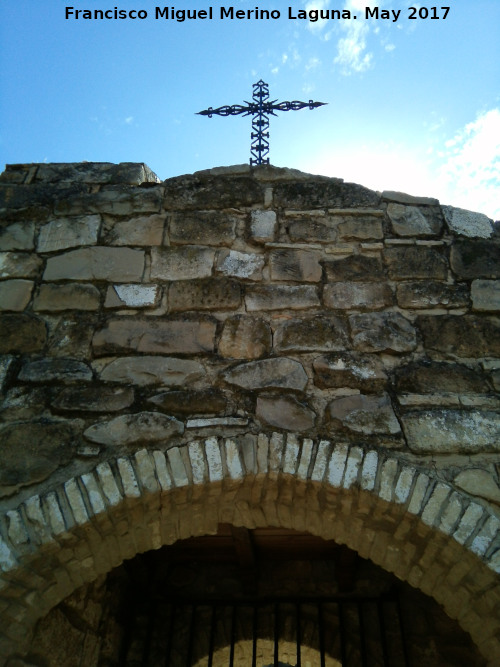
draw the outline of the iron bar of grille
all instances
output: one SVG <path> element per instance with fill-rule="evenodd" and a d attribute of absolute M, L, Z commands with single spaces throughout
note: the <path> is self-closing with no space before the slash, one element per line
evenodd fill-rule
<path fill-rule="evenodd" d="M 341 656 L 341 665 L 347 665 L 347 651 L 345 635 L 346 629 L 344 617 L 344 606 L 340 600 L 337 604 L 338 611 L 339 627 L 340 644 Z"/>
<path fill-rule="evenodd" d="M 170 605 L 170 614 L 168 634 L 167 639 L 167 643 L 165 653 L 165 667 L 169 667 L 171 662 L 171 658 L 173 639 L 173 633 L 176 615 L 177 605 L 174 601 L 174 603 Z"/>
<path fill-rule="evenodd" d="M 196 611 L 197 606 L 193 603 L 191 610 L 191 615 L 189 627 L 188 642 L 188 647 L 186 659 L 186 667 L 190 667 L 192 660 L 193 640 L 195 627 Z"/>
<path fill-rule="evenodd" d="M 253 604 L 252 627 L 252 667 L 256 667 L 257 663 L 257 629 L 258 613 L 258 609 L 257 604 Z"/>
<path fill-rule="evenodd" d="M 209 650 L 208 663 L 207 667 L 212 667 L 213 663 L 213 655 L 215 644 L 215 635 L 217 616 L 217 607 L 214 603 L 211 608 L 211 622 L 209 644 Z"/>
<path fill-rule="evenodd" d="M 279 603 L 276 602 L 274 612 L 274 667 L 278 667 L 279 663 Z"/>
<path fill-rule="evenodd" d="M 381 600 L 377 600 L 378 616 L 380 627 L 380 632 L 382 649 L 384 665 L 389 665 L 389 658 L 387 641 L 386 632 L 387 632 L 386 627 L 384 616 L 383 604 Z"/>
<path fill-rule="evenodd" d="M 301 667 L 301 607 L 300 602 L 297 602 L 296 607 L 296 660 L 297 662 L 296 667 Z"/>
<path fill-rule="evenodd" d="M 405 627 L 403 620 L 403 618 L 400 601 L 398 595 L 396 598 L 397 611 L 399 623 L 400 636 L 402 641 L 403 656 L 405 662 L 405 666 L 410 664 L 407 648 L 406 640 Z"/>
<path fill-rule="evenodd" d="M 231 620 L 230 651 L 229 667 L 234 667 L 234 652 L 235 648 L 236 626 L 236 605 L 237 604 L 233 603 L 232 608 Z"/>
<path fill-rule="evenodd" d="M 148 621 L 146 635 L 144 643 L 142 661 L 143 659 L 143 664 L 147 665 L 149 661 L 152 640 L 154 625 L 154 621 L 157 616 L 157 605 L 155 600 L 152 600 L 149 606 L 148 617 Z"/>
<path fill-rule="evenodd" d="M 359 629 L 360 644 L 361 656 L 362 667 L 367 667 L 368 663 L 367 662 L 366 639 L 365 632 L 365 627 L 363 613 L 362 603 L 358 601 L 357 606 Z"/>
<path fill-rule="evenodd" d="M 321 599 L 318 604 L 318 614 L 319 634 L 320 656 L 320 661 L 321 667 L 325 667 L 325 632 L 323 610 L 323 604 Z"/>

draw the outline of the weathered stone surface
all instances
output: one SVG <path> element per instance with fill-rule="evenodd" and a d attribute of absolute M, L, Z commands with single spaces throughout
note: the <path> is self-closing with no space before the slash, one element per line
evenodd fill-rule
<path fill-rule="evenodd" d="M 337 230 L 338 220 L 335 218 L 328 218 L 323 215 L 309 213 L 305 213 L 300 218 L 294 216 L 287 225 L 289 237 L 291 241 L 308 243 L 312 242 L 329 243 L 334 242 L 337 238 Z"/>
<path fill-rule="evenodd" d="M 314 377 L 315 384 L 320 388 L 341 387 L 347 387 L 359 389 L 363 391 L 376 392 L 381 390 L 387 382 L 388 378 L 383 366 L 378 357 L 374 356 L 359 355 L 348 353 L 333 353 L 316 358 L 313 363 Z"/>
<path fill-rule="evenodd" d="M 250 206 L 264 203 L 264 187 L 253 178 L 247 175 L 235 178 L 230 175 L 209 176 L 202 173 L 178 177 L 166 180 L 164 184 L 165 195 L 164 206 L 166 210 L 176 210 L 180 209 L 191 210 L 229 209 L 244 206 Z"/>
<path fill-rule="evenodd" d="M 438 306 L 452 308 L 460 308 L 467 307 L 469 303 L 469 295 L 467 285 L 463 284 L 458 284 L 450 285 L 443 282 L 423 281 L 415 282 L 406 282 L 402 283 L 397 286 L 397 302 L 401 307 L 412 309 L 430 308 Z"/>
<path fill-rule="evenodd" d="M 41 350 L 45 344 L 47 337 L 46 325 L 42 319 L 26 314 L 8 314 L 0 315 L 0 354 L 13 353 L 28 353 Z"/>
<path fill-rule="evenodd" d="M 98 193 L 70 196 L 60 193 L 53 209 L 57 215 L 64 216 L 87 213 L 105 213 L 115 215 L 129 216 L 135 213 L 159 213 L 163 191 L 162 187 L 150 187 L 146 189 L 123 185 L 110 185 L 102 188 Z"/>
<path fill-rule="evenodd" d="M 395 203 L 390 203 L 387 208 L 387 212 L 392 224 L 392 228 L 396 234 L 402 237 L 417 237 L 438 235 L 441 231 L 443 223 L 440 207 L 421 207 L 406 205 Z"/>
<path fill-rule="evenodd" d="M 59 381 L 64 382 L 87 381 L 92 379 L 92 372 L 88 365 L 80 361 L 69 359 L 54 359 L 48 358 L 26 363 L 22 368 L 18 376 L 19 380 L 27 382 L 44 382 Z"/>
<path fill-rule="evenodd" d="M 451 249 L 450 261 L 452 270 L 459 278 L 468 279 L 482 278 L 489 279 L 500 279 L 500 245 L 496 242 L 491 240 L 487 241 L 481 240 L 465 240 L 454 242 Z"/>
<path fill-rule="evenodd" d="M 44 420 L 29 422 L 16 422 L 0 426 L 0 454 L 2 462 L 0 469 L 0 496 L 7 496 L 21 488 L 41 481 L 49 477 L 56 469 L 69 463 L 74 455 L 75 449 L 83 423 L 79 420 L 73 420 L 64 422 Z"/>
<path fill-rule="evenodd" d="M 383 200 L 403 204 L 414 205 L 435 206 L 439 205 L 439 200 L 432 198 L 416 196 L 395 191 L 383 191 L 381 196 Z"/>
<path fill-rule="evenodd" d="M 480 311 L 500 311 L 500 280 L 474 280 L 471 285 L 471 294 L 473 306 L 473 310 Z"/>
<path fill-rule="evenodd" d="M 274 211 L 262 210 L 253 210 L 251 214 L 250 234 L 253 241 L 262 243 L 266 242 L 270 242 L 274 240 L 277 223 L 276 214 Z"/>
<path fill-rule="evenodd" d="M 226 358 L 241 359 L 256 359 L 265 356 L 270 352 L 272 345 L 272 333 L 269 324 L 264 320 L 260 318 L 241 315 L 236 315 L 225 320 L 224 325 L 218 347 L 219 354 Z"/>
<path fill-rule="evenodd" d="M 159 304 L 161 293 L 159 285 L 133 284 L 110 285 L 107 290 L 104 308 L 142 308 L 153 307 Z"/>
<path fill-rule="evenodd" d="M 313 250 L 297 250 L 289 248 L 271 250 L 269 260 L 271 280 L 284 281 L 311 282 L 317 282 L 321 279 L 322 273 L 322 268 L 319 263 L 320 253 Z"/>
<path fill-rule="evenodd" d="M 33 221 L 21 221 L 13 224 L 0 227 L 0 251 L 27 250 L 33 250 L 34 246 L 34 238 L 35 226 Z"/>
<path fill-rule="evenodd" d="M 151 397 L 148 401 L 169 414 L 182 416 L 196 414 L 205 415 L 209 415 L 221 413 L 225 411 L 227 407 L 227 400 L 222 392 L 216 389 L 209 389 L 200 391 L 185 391 L 187 390 L 165 392 Z"/>
<path fill-rule="evenodd" d="M 441 206 L 447 226 L 452 233 L 465 236 L 472 238 L 490 238 L 493 233 L 493 228 L 492 221 L 486 215 L 451 206 Z"/>
<path fill-rule="evenodd" d="M 346 349 L 349 339 L 346 326 L 342 319 L 334 316 L 328 317 L 319 315 L 312 318 L 291 320 L 279 325 L 275 333 L 274 342 L 275 349 L 279 351 L 329 351 Z"/>
<path fill-rule="evenodd" d="M 417 317 L 417 325 L 423 336 L 425 349 L 459 357 L 468 358 L 490 356 L 494 357 L 500 355 L 500 320 L 493 317 L 484 317 L 468 315 L 460 316 L 450 316 L 446 315 L 434 316 L 422 316 Z"/>
<path fill-rule="evenodd" d="M 450 410 L 428 410 L 430 411 L 410 413 L 402 416 L 403 427 L 409 448 L 416 453 L 473 453 L 481 451 L 500 451 L 500 414 L 490 412 Z"/>
<path fill-rule="evenodd" d="M 393 304 L 393 294 L 389 285 L 384 283 L 350 282 L 336 282 L 325 285 L 323 295 L 323 300 L 326 307 L 334 309 L 380 309 Z"/>
<path fill-rule="evenodd" d="M 21 279 L 13 279 L 13 280 L 0 281 L 0 310 L 9 311 L 14 311 L 19 312 L 24 310 L 30 301 L 34 285 L 33 281 Z"/>
<path fill-rule="evenodd" d="M 55 357 L 62 357 L 88 360 L 90 357 L 91 342 L 93 333 L 97 325 L 97 313 L 83 312 L 74 311 L 70 313 L 65 313 L 64 317 L 59 317 L 54 321 L 55 327 L 51 332 L 48 343 L 48 355 Z"/>
<path fill-rule="evenodd" d="M 75 183 L 79 182 L 91 184 L 120 184 L 139 185 L 146 182 L 158 183 L 159 179 L 149 167 L 143 163 L 126 162 L 117 164 L 104 162 L 82 162 L 78 163 L 65 163 L 41 164 L 37 165 L 36 181 L 42 181 L 46 183 L 59 183 L 64 182 Z"/>
<path fill-rule="evenodd" d="M 252 390 L 268 388 L 282 388 L 303 391 L 307 383 L 308 378 L 302 365 L 297 361 L 283 357 L 271 358 L 242 364 L 231 369 L 223 375 L 225 381 L 229 383 L 248 390 Z"/>
<path fill-rule="evenodd" d="M 225 245 L 230 245 L 236 236 L 236 229 L 242 219 L 241 216 L 224 211 L 198 211 L 194 213 L 171 213 L 169 225 L 169 234 L 170 242 L 175 244 Z"/>
<path fill-rule="evenodd" d="M 158 249 L 153 247 L 152 253 L 151 276 L 152 279 L 168 280 L 187 280 L 205 278 L 211 276 L 215 255 L 215 249 L 208 248 L 201 246 L 190 245 L 176 248 L 171 247 Z"/>
<path fill-rule="evenodd" d="M 42 260 L 35 255 L 27 253 L 11 252 L 0 252 L 0 278 L 37 278 L 42 265 Z"/>
<path fill-rule="evenodd" d="M 343 282 L 352 281 L 358 281 L 371 282 L 384 280 L 385 276 L 381 260 L 377 257 L 372 257 L 365 255 L 353 255 L 346 258 L 325 262 L 327 277 L 329 282 L 339 281 Z"/>
<path fill-rule="evenodd" d="M 399 313 L 394 312 L 352 315 L 349 319 L 353 344 L 356 349 L 365 352 L 377 352 L 386 351 L 392 353 L 402 353 L 415 349 L 417 343 L 415 330 L 411 323 Z"/>
<path fill-rule="evenodd" d="M 233 280 L 225 278 L 211 278 L 203 280 L 190 280 L 174 282 L 169 286 L 168 299 L 170 311 L 207 310 L 225 310 L 238 308 L 241 302 L 241 291 L 239 283 Z"/>
<path fill-rule="evenodd" d="M 221 250 L 217 256 L 217 260 L 216 271 L 226 276 L 250 280 L 262 280 L 262 269 L 264 265 L 264 256 L 258 254 L 241 252 L 234 250 Z"/>
<path fill-rule="evenodd" d="M 285 285 L 261 285 L 263 286 L 249 287 L 246 291 L 245 302 L 248 311 L 271 310 L 281 310 L 286 309 L 297 310 L 315 307 L 320 305 L 318 295 L 315 287 L 311 285 L 299 285 L 295 286 Z"/>
<path fill-rule="evenodd" d="M 315 413 L 294 397 L 268 397 L 260 396 L 257 398 L 256 411 L 256 416 L 264 423 L 280 429 L 297 432 L 304 432 L 314 427 L 316 418 Z"/>
<path fill-rule="evenodd" d="M 49 396 L 46 387 L 15 386 L 7 391 L 4 399 L 0 404 L 0 412 L 2 420 L 6 422 L 21 421 L 27 421 L 39 418 L 45 409 L 48 401 Z"/>
<path fill-rule="evenodd" d="M 109 446 L 117 446 L 121 445 L 128 446 L 140 443 L 150 444 L 160 442 L 165 442 L 172 437 L 184 433 L 184 424 L 173 417 L 154 412 L 142 412 L 134 414 L 122 415 L 111 420 L 95 424 L 86 429 L 84 436 L 90 441 Z"/>
<path fill-rule="evenodd" d="M 107 280 L 111 282 L 122 282 L 141 281 L 144 269 L 144 251 L 127 248 L 116 248 L 95 246 L 71 251 L 48 259 L 46 269 L 43 277 L 44 281 L 59 280 Z"/>
<path fill-rule="evenodd" d="M 33 183 L 28 187 L 21 185 L 0 185 L 0 209 L 4 208 L 19 209 L 28 209 L 38 207 L 52 206 L 55 197 L 67 198 L 71 198 L 84 195 L 88 192 L 88 186 L 84 184 L 74 184 L 68 185 Z"/>
<path fill-rule="evenodd" d="M 107 325 L 94 335 L 92 343 L 95 351 L 102 355 L 108 353 L 132 351 L 148 353 L 161 353 L 165 354 L 178 353 L 184 354 L 210 352 L 214 350 L 216 323 L 212 318 L 197 319 L 165 319 L 160 321 L 144 320 L 113 319 L 108 321 Z"/>
<path fill-rule="evenodd" d="M 133 217 L 129 219 L 122 220 L 114 218 L 105 218 L 103 239 L 107 244 L 117 246 L 129 245 L 132 246 L 157 246 L 162 244 L 166 214 L 154 214 L 152 215 Z"/>
<path fill-rule="evenodd" d="M 376 240 L 383 238 L 383 231 L 382 222 L 380 218 L 367 215 L 362 217 L 345 216 L 343 221 L 339 223 L 338 228 L 339 240 L 369 240 L 373 239 Z"/>
<path fill-rule="evenodd" d="M 186 385 L 204 376 L 204 367 L 196 360 L 151 356 L 143 356 L 141 357 L 125 357 L 116 359 L 107 364 L 100 373 L 100 379 L 104 381 L 141 385 L 160 384 L 166 386 L 181 386 Z"/>
<path fill-rule="evenodd" d="M 397 392 L 426 394 L 441 393 L 471 394 L 486 393 L 490 390 L 486 379 L 482 374 L 461 364 L 430 362 L 419 362 L 396 368 L 395 381 Z"/>
<path fill-rule="evenodd" d="M 340 179 L 328 179 L 320 177 L 311 177 L 308 181 L 292 180 L 276 184 L 273 193 L 273 201 L 275 206 L 297 209 L 324 208 L 357 208 L 366 207 L 375 208 L 379 205 L 380 199 L 377 193 L 359 185 L 344 182 Z"/>
<path fill-rule="evenodd" d="M 336 422 L 351 431 L 368 435 L 398 435 L 401 429 L 387 394 L 380 396 L 368 396 L 359 394 L 333 400 L 328 407 L 328 415 L 334 424 Z"/>
<path fill-rule="evenodd" d="M 132 388 L 128 387 L 123 387 L 96 385 L 86 385 L 88 386 L 67 387 L 58 393 L 51 402 L 52 407 L 61 411 L 94 412 L 116 412 L 128 407 L 134 402 L 134 392 Z"/>
<path fill-rule="evenodd" d="M 42 253 L 51 252 L 73 247 L 95 245 L 97 242 L 100 225 L 100 215 L 88 215 L 71 218 L 61 218 L 55 219 L 42 227 L 39 234 L 37 245 L 37 252 Z"/>
<path fill-rule="evenodd" d="M 94 311 L 99 309 L 100 301 L 100 294 L 98 289 L 94 285 L 77 283 L 71 284 L 46 284 L 41 285 L 38 295 L 34 299 L 33 309 L 36 311 L 56 312 L 68 310 L 73 310 Z"/>
<path fill-rule="evenodd" d="M 15 366 L 15 358 L 11 355 L 2 355 L 0 358 L 0 392 L 3 392 L 6 388 L 11 375 Z"/>
<path fill-rule="evenodd" d="M 480 468 L 469 468 L 459 473 L 454 479 L 454 484 L 471 495 L 481 497 L 489 501 L 500 504 L 500 488 L 496 480 L 487 471 Z"/>
<path fill-rule="evenodd" d="M 448 267 L 446 259 L 435 249 L 423 246 L 404 246 L 400 247 L 387 248 L 384 252 L 385 261 L 388 267 L 389 275 L 391 278 L 399 280 L 404 279 L 424 279 L 429 280 L 433 279 L 444 280 L 447 278 Z"/>

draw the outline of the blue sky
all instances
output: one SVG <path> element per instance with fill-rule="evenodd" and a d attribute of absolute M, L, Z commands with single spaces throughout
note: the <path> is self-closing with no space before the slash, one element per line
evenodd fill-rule
<path fill-rule="evenodd" d="M 261 78 L 270 84 L 271 99 L 329 102 L 319 109 L 282 113 L 271 121 L 271 163 L 360 183 L 377 190 L 390 189 L 439 198 L 441 202 L 483 212 L 498 220 L 500 213 L 500 0 L 443 0 L 450 8 L 446 19 L 442 8 L 432 3 L 392 0 L 380 4 L 366 0 L 250 0 L 179 0 L 166 5 L 148 0 L 0 0 L 0 164 L 23 162 L 145 161 L 162 179 L 216 166 L 246 163 L 249 157 L 250 118 L 208 118 L 194 114 L 202 109 L 251 100 L 252 84 Z M 65 19 L 66 7 L 95 10 L 146 10 L 147 19 Z M 214 19 L 177 21 L 154 18 L 156 6 L 201 10 L 213 7 Z M 288 6 L 295 17 L 301 9 L 345 10 L 358 18 L 316 21 L 288 18 Z M 279 10 L 280 19 L 219 19 L 220 8 Z M 366 7 L 392 12 L 401 10 L 398 20 L 365 18 Z M 411 5 L 423 15 L 429 18 L 409 19 Z"/>

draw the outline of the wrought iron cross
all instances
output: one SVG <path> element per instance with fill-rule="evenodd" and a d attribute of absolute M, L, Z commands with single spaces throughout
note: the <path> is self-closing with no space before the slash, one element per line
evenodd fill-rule
<path fill-rule="evenodd" d="M 305 108 L 313 109 L 328 103 L 314 102 L 287 101 L 285 102 L 269 101 L 269 85 L 261 80 L 253 85 L 253 102 L 245 101 L 245 105 L 222 106 L 215 109 L 211 107 L 198 113 L 198 115 L 205 115 L 210 118 L 214 115 L 226 116 L 243 114 L 244 116 L 252 115 L 251 152 L 250 165 L 270 164 L 267 156 L 269 152 L 269 115 L 276 115 L 275 111 L 299 110 Z"/>

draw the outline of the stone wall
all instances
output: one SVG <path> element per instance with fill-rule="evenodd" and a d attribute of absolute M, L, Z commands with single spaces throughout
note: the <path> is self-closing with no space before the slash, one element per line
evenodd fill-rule
<path fill-rule="evenodd" d="M 415 572 L 414 551 L 399 575 L 439 599 L 474 637 L 486 657 L 499 656 L 500 476 L 500 233 L 486 216 L 439 204 L 437 200 L 391 192 L 377 193 L 355 184 L 274 167 L 216 169 L 161 182 L 142 164 L 10 165 L 0 178 L 0 381 L 3 398 L 0 407 L 0 505 L 5 517 L 0 524 L 0 551 L 4 580 L 0 609 L 7 618 L 5 647 L 21 641 L 19 628 L 46 609 L 30 602 L 29 592 L 49 590 L 45 582 L 19 584 L 16 573 L 42 553 L 41 546 L 75 529 L 130 497 L 265 475 L 302 480 L 309 485 L 368 493 L 418 519 L 415 532 L 438 531 L 468 553 L 485 575 L 474 593 L 477 606 L 456 608 L 424 580 L 429 554 Z M 386 542 L 367 555 L 391 571 Z M 57 594 L 47 596 L 49 608 L 77 587 L 58 582 Z M 82 578 L 88 582 L 107 569 L 103 565 Z M 489 592 L 489 604 L 479 603 L 484 586 Z"/>

